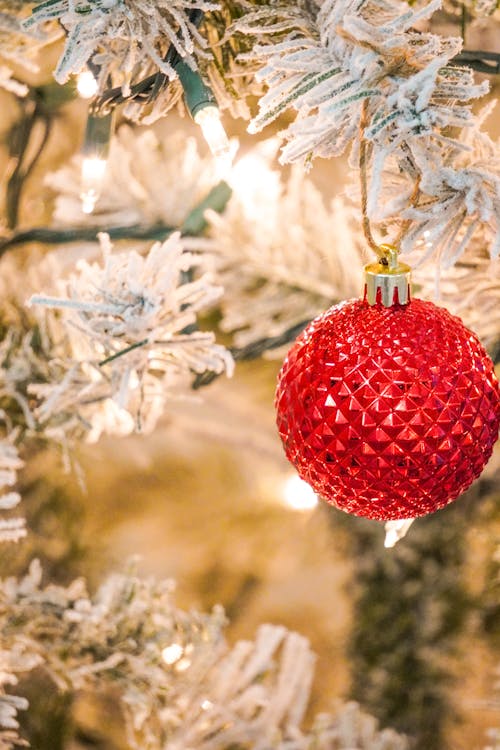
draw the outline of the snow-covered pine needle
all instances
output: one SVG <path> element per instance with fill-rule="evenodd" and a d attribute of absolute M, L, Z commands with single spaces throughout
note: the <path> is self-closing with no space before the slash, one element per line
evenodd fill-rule
<path fill-rule="evenodd" d="M 88 4 L 77 3 L 72 0 L 45 0 L 34 6 L 31 16 L 24 23 L 24 28 L 29 29 L 50 22 L 59 22 L 67 32 L 65 47 L 54 74 L 58 83 L 64 83 L 70 75 L 79 73 L 90 60 L 100 67 L 99 82 L 103 87 L 107 85 L 107 80 L 110 75 L 116 84 L 129 85 L 132 74 L 137 74 L 137 70 L 144 72 L 149 64 L 172 78 L 178 77 L 172 66 L 163 59 L 170 43 L 191 66 L 195 66 L 195 52 L 201 52 L 205 43 L 196 26 L 190 19 L 190 12 L 194 10 L 208 11 L 218 5 L 208 0 L 95 0 Z"/>
<path fill-rule="evenodd" d="M 14 444 L 14 435 L 0 439 L 0 512 L 9 512 L 19 504 L 21 497 L 19 493 L 10 489 L 17 483 L 17 471 L 22 468 L 23 463 Z M 0 542 L 17 542 L 26 535 L 25 522 L 23 518 L 13 517 L 9 516 L 0 518 Z"/>
<path fill-rule="evenodd" d="M 134 429 L 151 430 L 163 411 L 167 397 L 186 385 L 194 373 L 209 371 L 232 373 L 233 363 L 230 353 L 215 342 L 213 333 L 197 330 L 197 315 L 201 310 L 210 306 L 221 296 L 222 288 L 214 286 L 208 274 L 191 277 L 199 263 L 199 258 L 185 251 L 178 232 L 163 243 L 155 243 L 144 257 L 134 250 L 114 254 L 107 235 L 99 235 L 103 256 L 103 263 L 80 261 L 76 272 L 60 284 L 62 296 L 34 295 L 30 304 L 49 308 L 64 330 L 65 345 L 54 351 L 52 363 L 54 382 L 34 383 L 29 391 L 40 399 L 35 417 L 48 427 L 87 425 L 87 439 L 95 440 L 102 431 L 124 434 Z"/>
<path fill-rule="evenodd" d="M 182 611 L 172 602 L 172 582 L 138 578 L 133 572 L 108 577 L 91 598 L 82 580 L 76 580 L 68 587 L 41 585 L 41 566 L 34 560 L 27 576 L 19 580 L 9 578 L 0 583 L 0 638 L 4 652 L 33 654 L 33 666 L 40 663 L 61 690 L 111 690 L 121 704 L 126 721 L 128 743 L 133 750 L 218 750 L 231 747 L 268 748 L 272 750 L 312 750 L 316 748 L 347 748 L 354 750 L 408 750 L 406 739 L 392 730 L 379 730 L 376 720 L 352 703 L 340 707 L 335 713 L 319 715 L 309 732 L 302 725 L 310 694 L 315 659 L 307 639 L 280 626 L 260 625 L 255 638 L 228 646 L 223 637 L 224 613 L 219 606 L 210 614 Z M 2 716 L 2 698 L 0 694 L 0 721 Z"/>

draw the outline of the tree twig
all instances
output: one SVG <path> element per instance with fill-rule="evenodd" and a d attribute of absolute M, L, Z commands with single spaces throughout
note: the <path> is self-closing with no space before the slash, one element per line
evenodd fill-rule
<path fill-rule="evenodd" d="M 87 227 L 71 227 L 63 229 L 44 227 L 36 227 L 17 232 L 0 241 L 0 258 L 9 248 L 30 242 L 37 242 L 43 244 L 52 244 L 56 245 L 82 241 L 95 242 L 100 231 L 109 234 L 111 239 L 154 239 L 159 240 L 164 239 L 176 229 L 163 224 L 145 225 L 137 225 L 106 227 L 97 226 Z"/>
<path fill-rule="evenodd" d="M 468 66 L 479 72 L 492 75 L 496 75 L 500 74 L 500 53 L 477 50 L 463 50 L 451 61 Z"/>
<path fill-rule="evenodd" d="M 128 94 L 124 95 L 121 86 L 112 88 L 104 92 L 94 103 L 95 111 L 105 111 L 110 108 L 131 100 L 138 99 L 143 99 L 146 101 L 154 101 L 157 97 L 165 84 L 169 80 L 168 75 L 161 71 L 157 71 L 131 86 Z M 163 61 L 173 68 L 180 59 L 179 54 L 172 43 L 168 49 Z M 190 12 L 189 17 L 190 22 L 198 28 L 203 18 L 203 11 L 195 9 Z"/>
<path fill-rule="evenodd" d="M 160 223 L 145 225 L 138 224 L 127 226 L 105 226 L 57 228 L 47 227 L 36 227 L 16 232 L 0 240 L 0 257 L 8 250 L 14 246 L 30 242 L 55 245 L 83 241 L 97 241 L 97 235 L 101 232 L 107 233 L 113 239 L 164 240 L 173 232 L 179 229 L 183 235 L 195 236 L 201 234 L 207 226 L 205 215 L 207 208 L 220 213 L 224 210 L 231 195 L 231 188 L 222 180 L 210 190 L 206 197 L 193 208 L 180 228 Z"/>
<path fill-rule="evenodd" d="M 237 361 L 250 361 L 258 358 L 265 352 L 293 342 L 310 321 L 304 320 L 282 333 L 276 336 L 263 338 L 251 343 L 244 347 L 233 347 L 229 349 L 233 357 Z M 202 373 L 197 374 L 192 384 L 192 388 L 196 390 L 209 384 L 222 374 L 211 371 L 206 371 Z"/>

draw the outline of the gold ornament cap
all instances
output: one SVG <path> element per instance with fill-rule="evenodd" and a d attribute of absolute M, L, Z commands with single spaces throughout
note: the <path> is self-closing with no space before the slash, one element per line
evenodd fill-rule
<path fill-rule="evenodd" d="M 410 284 L 411 268 L 406 264 L 399 262 L 397 249 L 390 245 L 380 245 L 381 257 L 379 261 L 365 266 L 365 286 L 364 297 L 369 305 L 373 306 L 379 303 L 386 307 L 390 307 L 395 304 L 406 305 L 410 300 Z"/>

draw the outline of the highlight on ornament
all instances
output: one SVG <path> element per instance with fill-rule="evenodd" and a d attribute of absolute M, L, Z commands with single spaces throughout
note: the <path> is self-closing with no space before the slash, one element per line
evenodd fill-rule
<path fill-rule="evenodd" d="M 96 95 L 98 88 L 98 83 L 92 72 L 88 68 L 80 72 L 77 77 L 77 90 L 80 97 L 84 99 L 91 99 Z"/>
<path fill-rule="evenodd" d="M 312 487 L 298 476 L 295 474 L 288 477 L 283 486 L 283 498 L 286 505 L 290 508 L 297 511 L 308 511 L 314 509 L 318 503 L 318 498 Z"/>

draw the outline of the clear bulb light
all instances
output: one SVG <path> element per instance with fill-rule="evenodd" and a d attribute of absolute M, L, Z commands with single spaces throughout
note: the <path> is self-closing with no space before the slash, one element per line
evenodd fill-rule
<path fill-rule="evenodd" d="M 415 519 L 412 518 L 408 519 L 404 519 L 385 522 L 385 535 L 384 548 L 393 548 L 400 539 L 404 538 Z"/>
<path fill-rule="evenodd" d="M 286 480 L 283 489 L 283 495 L 285 504 L 293 510 L 304 511 L 313 509 L 318 503 L 318 498 L 311 486 L 304 481 L 297 475 L 293 475 Z"/>
<path fill-rule="evenodd" d="M 217 163 L 220 176 L 224 179 L 229 173 L 232 165 L 233 157 L 233 149 L 221 121 L 219 109 L 215 106 L 207 106 L 197 112 L 193 120 L 199 125 L 209 148 Z"/>
<path fill-rule="evenodd" d="M 239 203 L 243 208 L 246 221 L 250 224 L 257 221 L 263 226 L 273 226 L 276 222 L 276 207 L 281 199 L 282 190 L 281 175 L 279 171 L 271 167 L 279 147 L 278 139 L 268 139 L 254 146 L 250 151 L 236 160 L 227 180 Z"/>
<path fill-rule="evenodd" d="M 93 74 L 90 70 L 87 69 L 80 72 L 77 77 L 77 91 L 81 98 L 88 99 L 94 97 L 98 89 L 98 83 Z"/>
<path fill-rule="evenodd" d="M 82 203 L 82 213 L 89 214 L 93 212 L 101 193 L 107 164 L 107 160 L 97 157 L 84 157 L 82 164 L 81 177 L 81 191 L 80 196 Z"/>
<path fill-rule="evenodd" d="M 165 647 L 162 651 L 162 658 L 164 662 L 168 665 L 172 665 L 176 663 L 182 656 L 184 651 L 181 645 L 175 643 Z"/>

